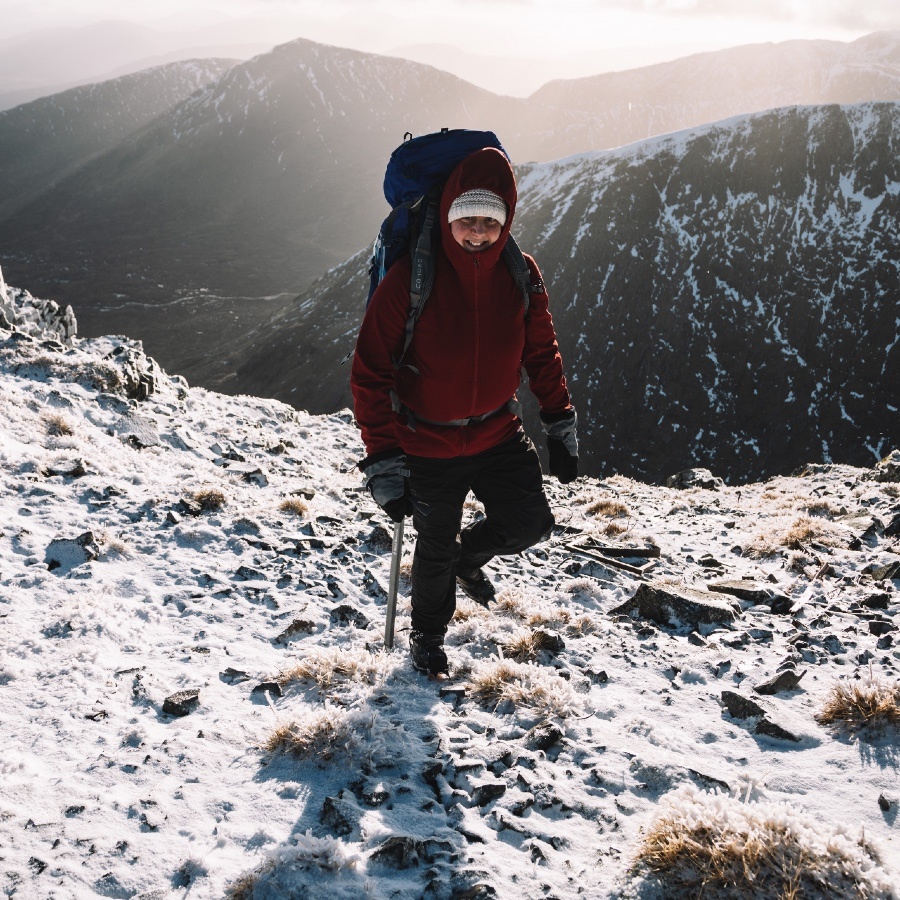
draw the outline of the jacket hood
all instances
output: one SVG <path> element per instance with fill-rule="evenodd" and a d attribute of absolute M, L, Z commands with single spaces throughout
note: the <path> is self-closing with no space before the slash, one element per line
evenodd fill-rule
<path fill-rule="evenodd" d="M 511 229 L 517 201 L 516 183 L 510 162 L 502 152 L 493 148 L 485 148 L 470 155 L 460 162 L 450 175 L 443 190 L 440 207 L 440 217 L 442 244 L 446 255 L 455 267 L 466 264 L 466 260 L 471 260 L 472 256 L 453 240 L 447 219 L 450 207 L 455 199 L 467 191 L 475 189 L 486 189 L 500 196 L 508 205 L 508 215 L 498 240 L 487 250 L 477 255 L 480 263 L 491 267 L 498 261 Z"/>

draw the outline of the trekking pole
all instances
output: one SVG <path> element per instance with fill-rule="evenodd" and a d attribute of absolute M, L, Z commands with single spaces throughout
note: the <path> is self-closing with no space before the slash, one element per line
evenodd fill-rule
<path fill-rule="evenodd" d="M 389 650 L 393 649 L 394 633 L 394 627 L 399 579 L 400 560 L 401 560 L 404 529 L 405 520 L 402 519 L 394 524 L 391 565 L 386 613 L 384 647 Z"/>

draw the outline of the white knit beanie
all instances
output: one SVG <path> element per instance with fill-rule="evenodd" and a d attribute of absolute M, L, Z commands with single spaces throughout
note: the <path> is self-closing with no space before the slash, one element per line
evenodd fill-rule
<path fill-rule="evenodd" d="M 465 192 L 456 198 L 451 205 L 448 215 L 448 222 L 450 223 L 461 218 L 481 216 L 496 219 L 503 227 L 507 218 L 507 207 L 505 201 L 498 195 L 488 190 L 482 189 L 474 189 Z"/>

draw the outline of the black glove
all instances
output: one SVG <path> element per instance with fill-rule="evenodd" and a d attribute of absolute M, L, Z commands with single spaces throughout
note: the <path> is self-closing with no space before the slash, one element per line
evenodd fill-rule
<path fill-rule="evenodd" d="M 568 484 L 578 477 L 578 456 L 572 456 L 563 441 L 555 438 L 548 438 L 547 445 L 549 456 L 549 467 L 551 475 L 555 476 L 562 484 Z"/>
<path fill-rule="evenodd" d="M 375 501 L 394 522 L 399 522 L 412 513 L 412 504 L 405 474 L 405 456 L 398 449 L 368 457 L 359 464 L 359 468 L 366 473 L 365 485 Z"/>
<path fill-rule="evenodd" d="M 577 415 L 573 407 L 564 412 L 555 414 L 541 413 L 542 424 L 547 436 L 550 474 L 564 484 L 572 482 L 578 475 Z"/>

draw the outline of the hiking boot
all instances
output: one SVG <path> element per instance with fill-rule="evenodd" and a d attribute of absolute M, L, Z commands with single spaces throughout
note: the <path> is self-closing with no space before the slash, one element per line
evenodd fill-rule
<path fill-rule="evenodd" d="M 444 633 L 424 633 L 413 629 L 410 635 L 409 645 L 412 662 L 415 669 L 432 677 L 448 676 L 449 672 L 447 656 L 443 648 Z"/>
<path fill-rule="evenodd" d="M 464 593 L 477 603 L 487 608 L 489 603 L 495 599 L 495 588 L 485 575 L 482 569 L 476 569 L 471 572 L 458 571 L 456 577 L 457 583 Z"/>

